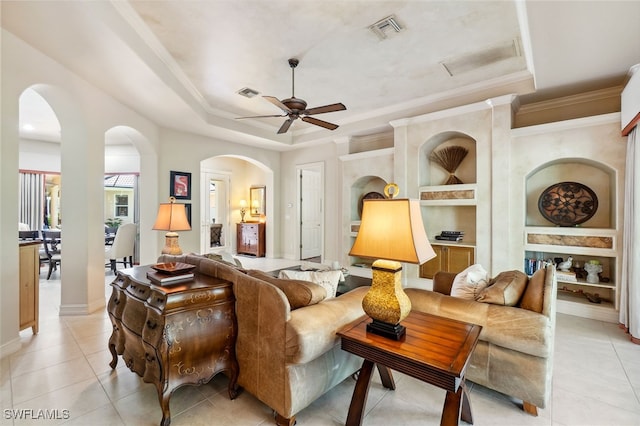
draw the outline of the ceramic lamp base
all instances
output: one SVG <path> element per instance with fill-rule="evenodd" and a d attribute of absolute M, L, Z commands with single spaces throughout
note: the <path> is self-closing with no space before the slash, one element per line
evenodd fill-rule
<path fill-rule="evenodd" d="M 174 232 L 170 232 L 165 235 L 165 245 L 162 250 L 162 254 L 175 255 L 181 255 L 182 251 L 179 245 L 178 238 L 178 234 Z"/>
<path fill-rule="evenodd" d="M 362 306 L 366 314 L 374 320 L 367 328 L 367 331 L 396 340 L 400 339 L 404 334 L 404 327 L 399 323 L 406 318 L 411 310 L 411 302 L 402 288 L 401 279 L 401 264 L 395 261 L 377 260 L 372 264 L 372 286 L 363 299 Z"/>
<path fill-rule="evenodd" d="M 406 329 L 403 325 L 399 324 L 393 324 L 387 323 L 373 319 L 371 323 L 367 324 L 366 331 L 375 334 L 394 340 L 401 340 L 406 333 Z"/>

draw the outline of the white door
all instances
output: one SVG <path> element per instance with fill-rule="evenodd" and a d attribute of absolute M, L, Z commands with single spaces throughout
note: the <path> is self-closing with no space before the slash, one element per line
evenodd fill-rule
<path fill-rule="evenodd" d="M 299 169 L 300 185 L 300 258 L 305 259 L 322 256 L 323 228 L 323 196 L 322 165 L 315 165 L 313 166 L 303 166 Z"/>

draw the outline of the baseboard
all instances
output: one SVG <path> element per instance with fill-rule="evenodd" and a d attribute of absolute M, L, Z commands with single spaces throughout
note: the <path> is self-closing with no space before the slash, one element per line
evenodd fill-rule
<path fill-rule="evenodd" d="M 19 335 L 18 337 L 2 345 L 0 345 L 0 358 L 3 358 L 16 352 L 21 348 L 21 345 Z"/>

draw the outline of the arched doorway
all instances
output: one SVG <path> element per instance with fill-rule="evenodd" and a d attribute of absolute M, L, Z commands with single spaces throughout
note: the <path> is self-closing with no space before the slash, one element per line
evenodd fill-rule
<path fill-rule="evenodd" d="M 202 253 L 212 253 L 225 251 L 231 253 L 236 253 L 236 223 L 241 222 L 241 201 L 250 200 L 250 187 L 255 186 L 265 186 L 265 214 L 263 218 L 251 216 L 247 211 L 245 221 L 257 221 L 262 218 L 266 223 L 266 250 L 267 256 L 273 256 L 274 250 L 274 208 L 273 204 L 274 196 L 274 184 L 273 171 L 261 163 L 248 157 L 232 155 L 220 155 L 201 161 L 200 226 L 200 245 Z M 220 244 L 212 243 L 212 232 L 220 232 Z M 212 226 L 214 216 L 217 224 L 223 227 Z"/>

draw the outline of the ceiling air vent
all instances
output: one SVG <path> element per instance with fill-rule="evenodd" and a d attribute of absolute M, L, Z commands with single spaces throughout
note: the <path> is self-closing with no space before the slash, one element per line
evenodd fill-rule
<path fill-rule="evenodd" d="M 397 20 L 397 19 L 393 14 L 377 22 L 370 26 L 369 25 L 369 29 L 377 35 L 381 39 L 385 39 L 388 37 L 388 33 L 391 34 L 400 32 L 404 29 Z"/>
<path fill-rule="evenodd" d="M 253 89 L 246 87 L 241 89 L 237 92 L 237 93 L 245 97 L 250 98 L 254 97 L 259 94 L 259 92 Z"/>
<path fill-rule="evenodd" d="M 496 63 L 505 60 L 521 56 L 520 46 L 517 38 L 505 43 L 494 46 L 481 51 L 474 52 L 446 60 L 440 63 L 451 77 L 470 71 Z"/>

